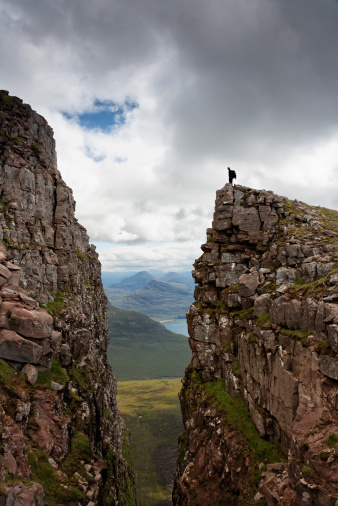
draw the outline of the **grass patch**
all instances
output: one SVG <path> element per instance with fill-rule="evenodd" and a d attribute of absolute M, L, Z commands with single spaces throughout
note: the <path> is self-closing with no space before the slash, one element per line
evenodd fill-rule
<path fill-rule="evenodd" d="M 87 374 L 86 370 L 78 368 L 74 365 L 73 365 L 70 370 L 70 375 L 73 382 L 81 389 L 89 394 L 93 393 L 93 387 L 87 375 Z"/>
<path fill-rule="evenodd" d="M 307 340 L 308 336 L 312 335 L 315 331 L 314 330 L 304 331 L 297 329 L 298 330 L 293 330 L 282 328 L 281 333 L 293 339 L 299 340 L 303 344 L 305 344 Z"/>
<path fill-rule="evenodd" d="M 76 253 L 77 258 L 81 260 L 89 260 L 89 259 L 88 255 L 85 254 L 78 251 Z"/>
<path fill-rule="evenodd" d="M 45 304 L 40 304 L 40 308 L 41 307 L 45 309 L 53 316 L 59 316 L 60 312 L 63 309 L 64 305 L 64 299 L 62 291 L 58 289 L 53 301 L 48 302 L 45 306 Z"/>
<path fill-rule="evenodd" d="M 236 285 L 233 285 L 229 287 L 223 289 L 222 292 L 223 293 L 238 293 L 239 289 L 239 284 L 234 284 Z"/>
<path fill-rule="evenodd" d="M 238 359 L 235 359 L 232 363 L 231 365 L 232 371 L 235 376 L 239 378 L 241 377 L 241 375 L 239 367 Z"/>
<path fill-rule="evenodd" d="M 259 434 L 254 426 L 249 413 L 242 398 L 238 396 L 234 399 L 225 389 L 225 380 L 218 380 L 220 381 L 203 383 L 199 380 L 199 384 L 205 391 L 210 401 L 216 405 L 217 409 L 225 413 L 227 422 L 233 429 L 238 429 L 245 439 L 257 462 L 261 462 L 270 463 L 278 461 L 285 461 L 285 457 L 280 451 L 278 447 L 272 443 L 263 439 Z"/>
<path fill-rule="evenodd" d="M 272 293 L 276 291 L 277 287 L 276 283 L 272 282 L 271 282 L 264 286 L 264 293 Z"/>
<path fill-rule="evenodd" d="M 41 371 L 38 374 L 38 378 L 35 386 L 39 388 L 51 388 L 51 382 L 53 381 L 60 384 L 65 385 L 69 380 L 66 370 L 62 368 L 59 362 L 55 359 L 53 359 L 52 364 L 51 370 Z"/>
<path fill-rule="evenodd" d="M 326 276 L 310 283 L 304 284 L 296 284 L 295 282 L 289 290 L 296 294 L 301 294 L 305 296 L 317 293 L 321 291 L 327 290 L 328 286 L 327 284 L 328 280 L 328 277 Z"/>
<path fill-rule="evenodd" d="M 327 340 L 322 340 L 322 341 L 318 343 L 316 347 L 316 351 L 319 353 L 323 353 L 324 354 L 331 351 L 332 350 L 330 342 Z"/>
<path fill-rule="evenodd" d="M 250 308 L 237 311 L 233 311 L 232 314 L 236 318 L 241 320 L 251 316 L 254 310 L 254 307 L 250 307 Z"/>
<path fill-rule="evenodd" d="M 89 463 L 92 457 L 92 450 L 90 442 L 87 436 L 81 432 L 76 432 L 72 438 L 71 443 L 70 450 L 63 463 L 61 469 L 64 472 L 69 476 L 73 476 L 74 473 L 77 472 L 83 476 L 87 481 L 91 481 L 88 476 L 81 462 Z"/>
<path fill-rule="evenodd" d="M 4 360 L 0 359 L 0 383 L 6 387 L 10 390 L 13 391 L 13 384 L 12 386 L 14 376 L 16 371 Z"/>
<path fill-rule="evenodd" d="M 315 471 L 311 468 L 305 465 L 303 465 L 302 468 L 302 472 L 303 476 L 307 478 L 311 478 L 314 475 Z"/>
<path fill-rule="evenodd" d="M 226 352 L 231 352 L 232 348 L 232 341 L 228 341 L 222 346 L 222 350 Z"/>
<path fill-rule="evenodd" d="M 264 312 L 266 313 L 262 313 L 257 319 L 257 323 L 258 323 L 260 327 L 265 328 L 270 328 L 272 324 L 270 317 L 268 312 Z"/>
<path fill-rule="evenodd" d="M 45 453 L 41 450 L 37 450 L 33 452 L 27 452 L 29 464 L 31 468 L 33 476 L 33 480 L 39 482 L 43 486 L 46 496 L 45 500 L 47 506 L 56 506 L 60 504 L 66 504 L 72 501 L 80 502 L 84 500 L 84 496 L 83 492 L 76 488 L 71 486 L 67 483 L 68 488 L 63 488 L 60 482 L 57 474 L 49 462 Z"/>
<path fill-rule="evenodd" d="M 254 332 L 250 332 L 248 337 L 248 341 L 252 343 L 255 343 L 256 341 L 256 339 L 253 333 Z"/>
<path fill-rule="evenodd" d="M 332 433 L 326 438 L 325 443 L 326 445 L 330 447 L 335 449 L 337 448 L 338 440 L 338 435 L 334 433 Z"/>

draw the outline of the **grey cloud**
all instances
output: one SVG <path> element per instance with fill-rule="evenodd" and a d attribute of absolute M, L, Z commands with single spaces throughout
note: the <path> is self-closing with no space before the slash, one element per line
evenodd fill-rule
<path fill-rule="evenodd" d="M 89 194 L 79 200 L 78 215 L 94 239 L 137 243 L 151 241 L 160 233 L 163 240 L 185 241 L 202 236 L 211 222 L 215 190 L 226 182 L 228 164 L 237 169 L 238 183 L 258 186 L 314 204 L 337 205 L 337 167 L 330 159 L 328 167 L 321 166 L 320 187 L 314 170 L 309 177 L 305 161 L 299 169 L 304 177 L 295 185 L 291 177 L 294 160 L 298 161 L 300 152 L 331 139 L 338 130 L 337 110 L 338 52 L 338 2 L 331 0 L 212 0 L 88 0 L 60 0 L 52 2 L 41 0 L 2 0 L 0 7 L 0 38 L 2 45 L 0 75 L 4 86 L 36 107 L 43 105 L 46 113 L 65 110 L 76 113 L 86 110 L 96 98 L 122 103 L 130 97 L 141 105 L 129 121 L 140 121 L 139 129 L 127 131 L 126 136 L 130 143 L 129 153 L 123 146 L 112 154 L 106 146 L 119 141 L 113 136 L 98 140 L 93 136 L 85 139 L 81 149 L 96 161 L 95 176 L 88 170 Z M 127 135 L 140 135 L 148 129 L 141 143 L 147 144 L 149 152 L 154 148 L 156 130 L 162 132 L 164 155 L 155 160 L 148 173 L 145 167 L 150 156 L 141 161 L 132 157 L 135 139 Z M 94 213 L 87 203 L 94 199 L 96 203 Z M 72 174 L 73 164 L 66 169 Z M 72 128 L 63 124 L 58 128 Z"/>

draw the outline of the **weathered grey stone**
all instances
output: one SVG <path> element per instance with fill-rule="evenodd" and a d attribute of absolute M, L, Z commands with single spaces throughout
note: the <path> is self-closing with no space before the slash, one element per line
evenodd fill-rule
<path fill-rule="evenodd" d="M 295 330 L 300 328 L 301 324 L 300 322 L 302 314 L 302 302 L 296 299 L 294 299 L 287 303 L 286 303 L 284 307 L 285 323 L 288 329 L 292 329 Z"/>
<path fill-rule="evenodd" d="M 21 274 L 19 270 L 15 270 L 17 271 L 11 271 L 12 273 L 10 277 L 8 278 L 7 282 L 13 285 L 19 286 L 21 275 Z"/>
<path fill-rule="evenodd" d="M 59 353 L 60 351 L 61 344 L 62 340 L 62 336 L 61 332 L 55 331 L 53 329 L 51 337 L 51 345 L 54 352 Z"/>
<path fill-rule="evenodd" d="M 234 212 L 232 222 L 234 226 L 238 226 L 241 231 L 247 232 L 260 229 L 261 223 L 259 217 L 258 212 L 256 208 L 246 208 L 239 206 L 234 206 Z"/>
<path fill-rule="evenodd" d="M 51 389 L 55 391 L 59 391 L 63 389 L 64 387 L 64 386 L 56 382 L 52 381 L 51 384 Z"/>
<path fill-rule="evenodd" d="M 218 266 L 215 269 L 217 273 L 216 282 L 216 286 L 224 288 L 237 284 L 241 275 L 243 271 L 243 266 L 237 266 L 234 264 L 228 264 L 230 265 Z"/>
<path fill-rule="evenodd" d="M 249 297 L 255 294 L 258 285 L 259 279 L 257 272 L 254 272 L 250 274 L 243 274 L 239 279 L 239 293 L 240 297 Z"/>
<path fill-rule="evenodd" d="M 259 316 L 264 313 L 269 312 L 270 304 L 270 294 L 263 294 L 261 295 L 255 299 L 254 306 L 254 316 Z"/>
<path fill-rule="evenodd" d="M 26 337 L 31 337 L 35 339 L 42 339 L 51 336 L 53 321 L 53 317 L 47 313 L 44 309 L 38 308 L 29 310 L 16 306 L 11 311 L 9 322 L 11 330 L 13 330 Z"/>
<path fill-rule="evenodd" d="M 338 273 L 331 275 L 329 279 L 330 284 L 334 284 L 338 283 Z"/>
<path fill-rule="evenodd" d="M 0 357 L 5 359 L 10 360 L 17 362 L 25 362 L 35 364 L 39 363 L 42 355 L 42 347 L 27 340 L 20 336 L 16 332 L 9 330 L 4 329 L 0 331 Z"/>
<path fill-rule="evenodd" d="M 70 346 L 67 344 L 62 344 L 60 348 L 60 360 L 61 364 L 63 367 L 67 367 L 71 365 L 72 361 L 72 355 L 70 351 Z"/>
<path fill-rule="evenodd" d="M 35 385 L 36 382 L 38 377 L 38 372 L 36 368 L 31 364 L 26 364 L 21 371 L 25 376 L 27 380 L 31 385 Z"/>
<path fill-rule="evenodd" d="M 227 218 L 229 219 L 218 219 L 213 222 L 213 227 L 215 230 L 220 231 L 227 230 L 231 228 L 231 222 L 232 224 L 231 218 Z"/>
<path fill-rule="evenodd" d="M 338 325 L 336 324 L 332 325 L 329 325 L 328 328 L 328 337 L 331 347 L 335 353 L 338 353 Z"/>
<path fill-rule="evenodd" d="M 321 355 L 319 359 L 319 368 L 322 373 L 330 378 L 335 379 L 333 380 L 338 380 L 338 362 L 336 358 L 330 357 L 325 355 Z"/>
<path fill-rule="evenodd" d="M 204 342 L 215 343 L 216 336 L 216 332 L 218 332 L 218 328 L 214 321 L 210 317 L 207 313 L 202 316 L 196 316 L 191 320 L 189 322 L 189 334 L 193 335 L 193 339 L 200 342 Z"/>
<path fill-rule="evenodd" d="M 73 333 L 74 344 L 73 347 L 73 355 L 74 359 L 78 359 L 78 358 L 86 356 L 88 352 L 89 348 L 89 344 L 91 337 L 92 337 L 90 332 L 86 329 L 80 329 Z"/>
<path fill-rule="evenodd" d="M 295 269 L 283 267 L 280 268 L 276 270 L 276 284 L 277 286 L 283 284 L 291 284 L 295 282 L 296 277 L 296 273 Z"/>

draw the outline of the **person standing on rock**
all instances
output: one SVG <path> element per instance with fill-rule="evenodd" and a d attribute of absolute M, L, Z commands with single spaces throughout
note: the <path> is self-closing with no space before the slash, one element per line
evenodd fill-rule
<path fill-rule="evenodd" d="M 228 167 L 229 182 L 232 186 L 233 179 L 236 179 L 236 173 L 235 171 L 230 169 L 230 167 Z"/>

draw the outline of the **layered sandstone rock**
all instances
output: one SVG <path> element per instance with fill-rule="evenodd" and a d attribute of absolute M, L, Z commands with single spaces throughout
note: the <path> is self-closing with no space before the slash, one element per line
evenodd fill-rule
<path fill-rule="evenodd" d="M 188 311 L 189 342 L 193 353 L 193 360 L 186 372 L 180 397 L 186 432 L 182 438 L 174 494 L 174 503 L 186 505 L 223 504 L 256 504 L 280 505 L 336 505 L 338 485 L 337 377 L 338 324 L 338 213 L 277 196 L 270 192 L 253 190 L 247 187 L 226 185 L 217 192 L 213 227 L 207 230 L 207 243 L 202 246 L 203 255 L 195 262 L 196 301 Z M 251 420 L 244 417 L 244 403 Z M 254 423 L 256 434 L 251 431 L 250 423 Z"/>
<path fill-rule="evenodd" d="M 87 504 L 134 504 L 133 480 L 128 450 L 128 437 L 116 404 L 116 381 L 107 362 L 106 351 L 108 340 L 105 297 L 101 282 L 99 261 L 94 246 L 89 244 L 86 232 L 74 216 L 75 204 L 71 189 L 64 183 L 57 168 L 53 132 L 44 119 L 19 99 L 0 91 L 0 359 L 1 440 L 0 473 L 3 486 L 0 490 L 0 503 L 34 505 L 66 503 Z"/>

